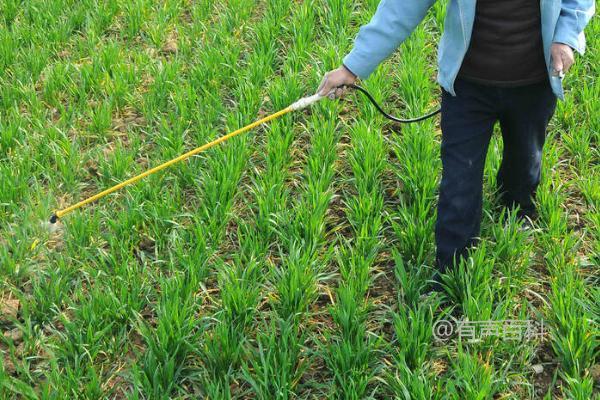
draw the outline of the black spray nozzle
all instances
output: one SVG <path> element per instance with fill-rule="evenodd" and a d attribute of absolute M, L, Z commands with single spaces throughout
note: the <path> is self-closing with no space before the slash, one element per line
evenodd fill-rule
<path fill-rule="evenodd" d="M 58 220 L 58 216 L 56 214 L 52 214 L 52 216 L 51 216 L 49 221 L 50 223 L 55 224 Z"/>

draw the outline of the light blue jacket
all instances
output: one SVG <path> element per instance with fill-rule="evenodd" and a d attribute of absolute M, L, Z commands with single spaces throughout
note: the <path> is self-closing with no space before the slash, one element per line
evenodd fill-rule
<path fill-rule="evenodd" d="M 391 55 L 424 18 L 427 12 L 436 0 L 382 0 L 370 22 L 360 28 L 352 50 L 343 60 L 345 66 L 362 79 L 366 79 L 384 59 Z M 567 44 L 582 55 L 585 49 L 585 39 L 583 30 L 595 12 L 595 0 L 541 0 L 541 13 L 543 45 L 548 74 L 554 92 L 558 98 L 564 99 L 562 80 L 553 73 L 550 50 L 551 44 L 555 42 Z M 469 45 L 475 16 L 476 0 L 450 0 L 447 10 L 444 30 L 438 50 L 438 82 L 445 90 L 455 96 L 454 83 Z"/>

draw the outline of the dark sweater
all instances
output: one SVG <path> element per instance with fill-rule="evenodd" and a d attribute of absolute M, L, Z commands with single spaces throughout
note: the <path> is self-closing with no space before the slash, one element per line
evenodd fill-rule
<path fill-rule="evenodd" d="M 541 29 L 540 0 L 477 0 L 475 20 L 470 45 L 459 72 L 459 77 L 479 83 L 503 87 L 520 86 L 539 82 L 547 78 L 546 66 L 544 56 Z"/>

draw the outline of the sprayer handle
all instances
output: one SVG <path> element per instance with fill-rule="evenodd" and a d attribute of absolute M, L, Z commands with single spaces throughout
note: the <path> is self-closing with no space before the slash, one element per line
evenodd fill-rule
<path fill-rule="evenodd" d="M 301 98 L 289 106 L 294 111 L 300 110 L 310 106 L 315 103 L 324 98 L 328 96 L 322 96 L 318 93 L 314 94 L 314 95 Z"/>

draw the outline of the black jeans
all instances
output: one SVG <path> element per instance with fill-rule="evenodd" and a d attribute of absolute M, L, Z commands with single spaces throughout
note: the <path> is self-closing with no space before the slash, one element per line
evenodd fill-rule
<path fill-rule="evenodd" d="M 556 98 L 548 82 L 513 88 L 492 87 L 457 79 L 455 83 L 456 97 L 442 89 L 442 110 L 441 121 L 442 135 L 441 156 L 443 169 L 440 189 L 436 227 L 437 265 L 442 271 L 451 266 L 455 258 L 464 256 L 479 235 L 482 210 L 482 185 L 485 160 L 494 125 L 499 120 L 504 146 L 502 163 L 497 176 L 501 202 L 508 206 L 518 205 L 524 215 L 535 213 L 533 197 L 540 178 L 541 155 L 547 127 L 556 107 Z"/>

